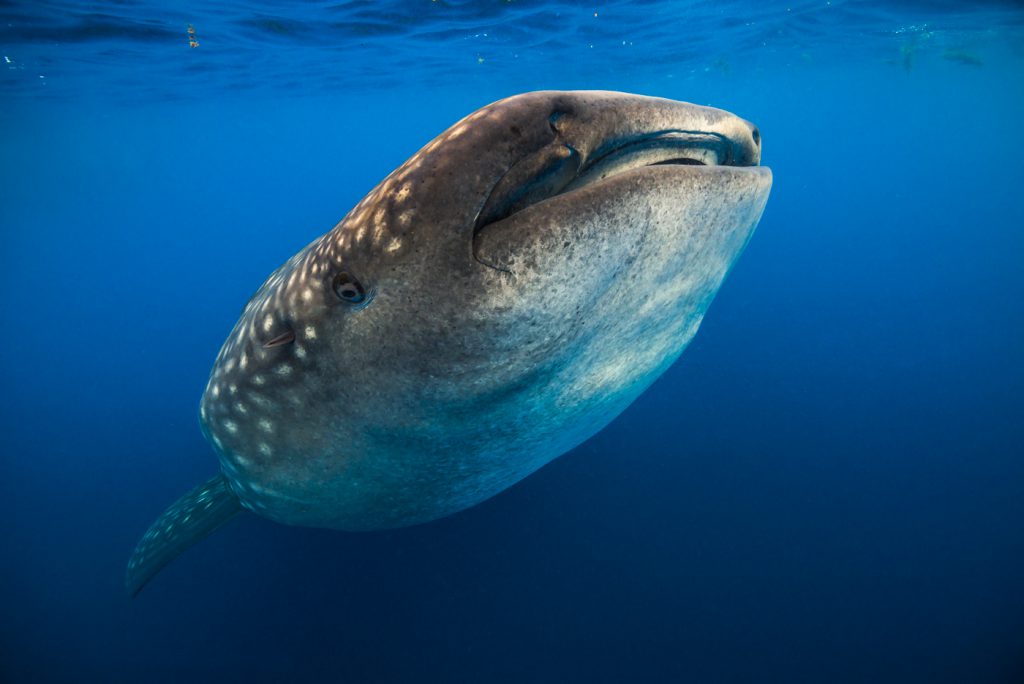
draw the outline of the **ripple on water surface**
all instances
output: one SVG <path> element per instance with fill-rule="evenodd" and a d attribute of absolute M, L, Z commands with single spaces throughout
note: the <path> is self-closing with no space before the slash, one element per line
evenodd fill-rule
<path fill-rule="evenodd" d="M 519 76 L 558 66 L 560 78 L 585 80 L 597 72 L 607 81 L 626 74 L 633 82 L 754 68 L 765 62 L 824 62 L 864 55 L 908 70 L 924 58 L 945 59 L 970 67 L 982 66 L 992 45 L 1019 45 L 1024 28 L 1024 12 L 1018 2 L 988 0 L 970 3 L 936 0 L 899 2 L 824 0 L 765 3 L 749 1 L 650 0 L 642 2 L 483 2 L 468 0 L 282 3 L 209 2 L 192 10 L 162 3 L 109 1 L 90 3 L 52 1 L 0 3 L 0 86 L 7 92 L 57 98 L 85 91 L 128 100 L 202 98 L 224 90 L 317 91 L 402 86 L 405 82 L 429 86 L 501 78 L 514 87 Z"/>

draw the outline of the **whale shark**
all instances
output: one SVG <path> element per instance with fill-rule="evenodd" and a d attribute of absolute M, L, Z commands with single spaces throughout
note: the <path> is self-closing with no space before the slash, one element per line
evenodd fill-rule
<path fill-rule="evenodd" d="M 253 295 L 218 354 L 200 403 L 200 427 L 219 459 L 219 473 L 180 498 L 146 531 L 127 564 L 126 590 L 134 596 L 160 569 L 194 543 L 245 510 L 283 524 L 361 531 L 416 525 L 452 514 L 492 497 L 598 432 L 624 410 L 679 357 L 694 336 L 714 296 L 751 237 L 767 202 L 773 176 L 761 163 L 761 135 L 754 125 L 723 110 L 665 99 L 608 91 L 543 91 L 508 97 L 470 114 L 434 139 L 381 182 L 334 227 L 278 267 Z"/>

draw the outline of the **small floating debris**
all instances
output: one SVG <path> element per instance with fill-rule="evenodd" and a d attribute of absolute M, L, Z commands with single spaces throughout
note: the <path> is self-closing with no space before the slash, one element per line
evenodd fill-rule
<path fill-rule="evenodd" d="M 907 43 L 900 46 L 900 52 L 902 59 L 902 64 L 904 69 L 908 74 L 912 71 L 916 50 L 916 46 L 912 41 L 911 43 Z"/>
<path fill-rule="evenodd" d="M 983 66 L 983 61 L 976 55 L 965 50 L 960 50 L 948 49 L 942 53 L 942 57 L 947 60 L 968 66 Z"/>
<path fill-rule="evenodd" d="M 199 47 L 199 44 L 194 26 L 188 23 L 187 29 L 188 39 L 190 48 L 195 48 Z"/>

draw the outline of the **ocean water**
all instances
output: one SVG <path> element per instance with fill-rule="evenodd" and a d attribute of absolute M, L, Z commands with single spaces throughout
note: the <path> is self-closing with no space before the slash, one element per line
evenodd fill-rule
<path fill-rule="evenodd" d="M 210 2 L 22 2 L 0 1 L 0 313 L 3 321 L 0 497 L 0 682 L 1022 682 L 1024 670 L 1024 9 L 1016 2 L 751 2 Z M 374 185 L 437 133 L 479 106 L 518 92 L 548 88 L 622 90 L 723 107 L 758 124 L 775 184 L 760 226 L 681 360 L 606 430 L 497 497 L 449 518 L 407 529 L 360 534 L 287 527 L 244 515 L 174 561 L 133 601 L 122 588 L 125 562 L 145 528 L 177 497 L 215 472 L 217 462 L 197 426 L 197 405 L 216 352 L 252 291 L 286 258 L 333 225 Z"/>

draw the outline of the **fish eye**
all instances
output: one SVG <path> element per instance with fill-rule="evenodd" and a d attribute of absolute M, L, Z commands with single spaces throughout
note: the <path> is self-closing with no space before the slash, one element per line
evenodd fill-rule
<path fill-rule="evenodd" d="M 335 275 L 332 282 L 332 286 L 335 293 L 341 300 L 353 304 L 361 304 L 366 302 L 368 298 L 366 290 L 358 280 L 348 272 L 342 271 Z"/>

